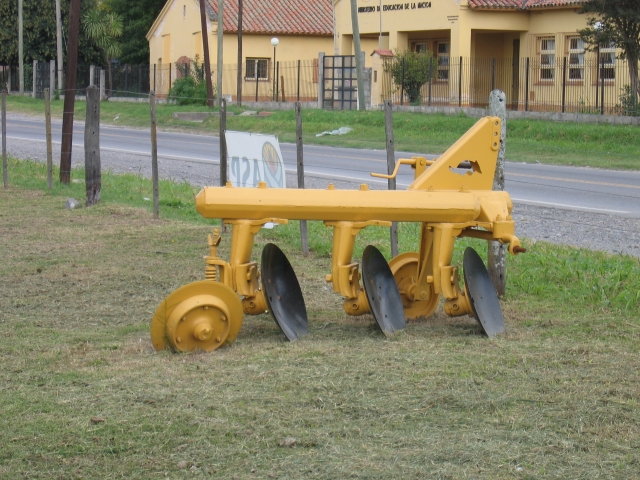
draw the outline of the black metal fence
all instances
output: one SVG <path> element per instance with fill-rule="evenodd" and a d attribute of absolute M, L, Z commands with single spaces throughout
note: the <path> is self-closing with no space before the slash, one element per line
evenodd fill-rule
<path fill-rule="evenodd" d="M 541 62 L 539 57 L 514 59 L 508 58 L 462 58 L 430 59 L 427 80 L 420 90 L 420 95 L 413 104 L 442 106 L 486 107 L 490 91 L 497 88 L 506 92 L 509 103 L 508 107 L 512 110 L 623 115 L 640 115 L 637 101 L 631 93 L 629 72 L 627 61 L 610 57 L 601 56 L 601 61 L 595 58 L 578 61 L 565 57 L 552 62 Z M 409 105 L 408 86 L 403 84 L 402 74 L 395 82 L 390 70 L 400 59 L 387 59 L 382 77 L 382 101 L 391 99 L 393 103 Z"/>
<path fill-rule="evenodd" d="M 150 74 L 149 65 L 113 65 L 111 73 L 112 77 L 112 83 L 111 88 L 113 96 L 137 96 L 140 94 L 148 94 L 150 91 Z M 110 85 L 108 69 L 105 69 L 105 76 L 106 86 Z"/>
<path fill-rule="evenodd" d="M 278 61 L 274 64 L 270 59 L 248 59 L 242 66 L 242 102 L 291 101 L 317 101 L 318 95 L 318 59 L 283 62 Z M 150 87 L 161 97 L 167 95 L 176 80 L 193 72 L 187 64 L 175 65 L 155 64 L 148 67 Z M 222 79 L 225 94 L 230 94 L 235 100 L 237 96 L 238 64 L 228 64 L 223 66 Z M 217 78 L 217 72 L 212 64 L 212 79 L 215 85 Z"/>

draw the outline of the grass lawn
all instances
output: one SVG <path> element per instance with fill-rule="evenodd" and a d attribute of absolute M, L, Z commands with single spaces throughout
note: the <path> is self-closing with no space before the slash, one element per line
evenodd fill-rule
<path fill-rule="evenodd" d="M 506 160 L 619 169 L 640 170 L 640 139 L 637 126 L 583 124 L 526 120 L 508 120 Z M 384 112 L 329 111 L 309 109 L 303 112 L 304 143 L 358 148 L 385 149 Z M 432 154 L 442 153 L 473 125 L 477 119 L 460 116 L 431 115 L 408 113 L 394 113 L 395 150 Z M 291 111 L 277 111 L 268 116 L 228 116 L 227 129 L 234 130 L 276 134 L 282 142 L 295 142 L 295 113 Z M 149 108 L 147 104 L 103 102 L 101 108 L 102 123 L 149 128 Z M 157 105 L 157 123 L 160 128 L 219 134 L 219 118 L 211 117 L 201 124 L 173 119 L 173 113 L 188 111 L 208 111 L 207 107 L 166 105 Z M 7 102 L 9 112 L 43 115 L 44 101 L 25 97 L 9 96 Z M 336 129 L 342 126 L 352 127 L 353 131 L 346 135 L 316 137 L 317 133 Z M 53 100 L 51 114 L 61 119 L 63 102 Z M 76 119 L 84 119 L 86 103 L 76 102 Z M 243 109 L 230 105 L 229 112 L 240 113 Z"/>
<path fill-rule="evenodd" d="M 342 314 L 341 299 L 330 292 L 323 278 L 330 268 L 330 230 L 313 223 L 314 252 L 307 259 L 300 255 L 296 224 L 260 232 L 254 254 L 258 256 L 262 245 L 273 240 L 287 253 L 300 280 L 310 317 L 310 334 L 299 342 L 287 343 L 270 316 L 247 317 L 236 343 L 209 354 L 154 352 L 149 339 L 149 322 L 157 305 L 173 289 L 203 277 L 207 235 L 213 224 L 192 214 L 194 192 L 186 185 L 162 185 L 161 221 L 152 219 L 149 181 L 135 177 L 103 174 L 103 200 L 97 207 L 65 210 L 66 197 L 83 198 L 84 186 L 81 182 L 44 191 L 46 171 L 42 164 L 11 160 L 11 188 L 0 190 L 0 418 L 0 478 L 325 478 L 584 478 L 635 478 L 640 464 L 639 370 L 640 364 L 640 263 L 638 259 L 525 241 L 530 253 L 508 258 L 509 278 L 507 296 L 502 303 L 507 333 L 493 340 L 481 336 L 473 318 L 450 319 L 439 310 L 432 318 L 411 322 L 401 334 L 386 340 L 373 325 L 372 317 L 352 318 Z M 386 230 L 366 229 L 358 242 L 358 256 L 367 243 L 385 246 Z M 415 246 L 415 227 L 403 224 L 401 251 Z M 221 251 L 227 256 L 231 236 L 226 234 Z M 472 243 L 482 253 L 485 244 Z"/>

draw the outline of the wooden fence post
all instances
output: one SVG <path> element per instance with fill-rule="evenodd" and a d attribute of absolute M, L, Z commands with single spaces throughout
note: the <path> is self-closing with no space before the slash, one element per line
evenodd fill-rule
<path fill-rule="evenodd" d="M 220 102 L 220 109 L 219 113 L 220 117 L 220 129 L 219 133 L 220 143 L 220 186 L 226 186 L 227 178 L 227 156 L 226 133 L 226 101 L 223 97 Z"/>
<path fill-rule="evenodd" d="M 87 101 L 85 127 L 84 145 L 85 149 L 85 171 L 86 193 L 86 207 L 94 205 L 99 202 L 100 198 L 101 184 L 100 140 L 99 134 L 100 126 L 100 104 L 99 89 L 93 86 L 86 89 L 86 97 Z"/>
<path fill-rule="evenodd" d="M 2 139 L 2 150 L 3 172 L 3 178 L 4 188 L 8 188 L 8 170 L 7 163 L 6 140 L 6 99 L 7 91 L 3 89 L 2 93 L 1 110 L 1 117 Z"/>
<path fill-rule="evenodd" d="M 157 142 L 156 119 L 155 91 L 151 91 L 149 95 L 151 128 L 151 147 L 152 169 L 153 198 L 154 208 L 154 218 L 159 219 L 159 189 L 157 153 Z"/>
<path fill-rule="evenodd" d="M 295 105 L 296 121 L 296 135 L 297 157 L 297 166 L 298 188 L 304 189 L 304 173 L 303 150 L 302 121 L 301 110 L 301 104 L 298 100 Z M 306 257 L 309 253 L 307 221 L 301 219 L 300 224 L 301 239 L 303 255 Z"/>
<path fill-rule="evenodd" d="M 385 127 L 386 141 L 387 159 L 388 175 L 392 174 L 395 168 L 394 136 L 392 114 L 392 105 L 391 100 L 385 100 Z M 398 254 L 398 226 L 397 222 L 393 222 L 390 231 L 391 255 L 395 258 Z M 396 190 L 396 179 L 394 178 L 388 180 L 388 190 Z"/>
<path fill-rule="evenodd" d="M 52 189 L 52 143 L 51 120 L 50 98 L 50 94 L 51 90 L 47 88 L 44 89 L 45 113 L 46 139 L 47 155 L 47 185 L 48 189 Z"/>
<path fill-rule="evenodd" d="M 506 138 L 506 94 L 500 90 L 495 90 L 491 92 L 489 100 L 489 114 L 500 118 L 501 122 L 500 145 L 499 149 L 495 175 L 494 174 L 493 191 L 504 191 L 504 169 Z M 506 246 L 497 241 L 488 241 L 488 270 L 493 282 L 499 297 L 504 297 L 506 286 Z"/>

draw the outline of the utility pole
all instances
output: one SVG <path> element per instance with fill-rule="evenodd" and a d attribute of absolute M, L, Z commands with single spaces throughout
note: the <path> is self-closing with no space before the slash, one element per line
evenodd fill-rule
<path fill-rule="evenodd" d="M 61 9 L 60 0 L 56 0 L 56 19 L 57 41 L 57 72 L 58 82 L 57 89 L 59 92 L 62 88 L 63 82 L 63 63 L 62 40 L 62 32 L 61 13 Z"/>
<path fill-rule="evenodd" d="M 207 90 L 207 105 L 212 109 L 214 105 L 213 98 L 213 93 L 211 75 L 210 57 L 209 53 L 208 36 L 208 31 L 206 21 L 205 4 L 205 0 L 200 0 L 200 4 L 201 24 L 203 44 L 204 60 Z"/>
<path fill-rule="evenodd" d="M 217 99 L 219 108 L 221 108 L 222 97 L 223 61 L 223 45 L 224 23 L 224 0 L 218 0 L 218 27 L 217 36 L 218 40 L 217 45 Z"/>
<path fill-rule="evenodd" d="M 19 42 L 19 93 L 22 94 L 24 93 L 24 65 L 23 38 L 23 0 L 18 0 L 18 28 L 19 32 L 18 38 Z"/>
<path fill-rule="evenodd" d="M 71 0 L 70 5 L 67 62 L 65 94 L 63 116 L 62 137 L 60 167 L 60 182 L 64 184 L 70 184 L 73 126 L 77 72 L 78 41 L 80 17 L 80 0 Z"/>
<path fill-rule="evenodd" d="M 357 0 L 351 0 L 351 12 L 352 20 L 353 40 L 356 60 L 357 78 L 359 109 L 364 110 L 366 109 L 364 92 L 363 70 L 361 50 L 359 28 L 357 13 Z"/>
<path fill-rule="evenodd" d="M 242 34 L 243 24 L 242 26 L 243 18 L 243 0 L 238 0 L 238 9 L 239 7 L 238 16 L 238 61 L 237 84 L 237 105 L 241 107 L 242 101 L 242 69 L 243 65 L 242 58 Z M 256 76 L 257 74 L 257 62 L 256 64 Z"/>

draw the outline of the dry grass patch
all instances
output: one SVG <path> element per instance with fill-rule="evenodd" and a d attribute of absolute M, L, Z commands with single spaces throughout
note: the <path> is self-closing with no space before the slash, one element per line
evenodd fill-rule
<path fill-rule="evenodd" d="M 16 189 L 0 190 L 0 292 L 0 478 L 331 478 L 634 478 L 640 466 L 640 425 L 638 415 L 639 319 L 617 318 L 614 314 L 547 300 L 538 305 L 533 295 L 514 296 L 504 306 L 508 334 L 496 340 L 486 340 L 471 319 L 452 320 L 439 313 L 430 320 L 414 322 L 393 339 L 385 340 L 373 326 L 371 318 L 351 319 L 341 314 L 341 302 L 322 280 L 330 265 L 326 257 L 301 258 L 290 245 L 284 247 L 300 277 L 310 313 L 310 335 L 297 343 L 286 343 L 269 316 L 248 317 L 235 344 L 210 354 L 176 355 L 152 350 L 147 327 L 158 303 L 175 288 L 202 276 L 208 226 L 155 220 L 144 210 L 103 204 L 92 209 L 64 210 L 64 198 Z"/>

